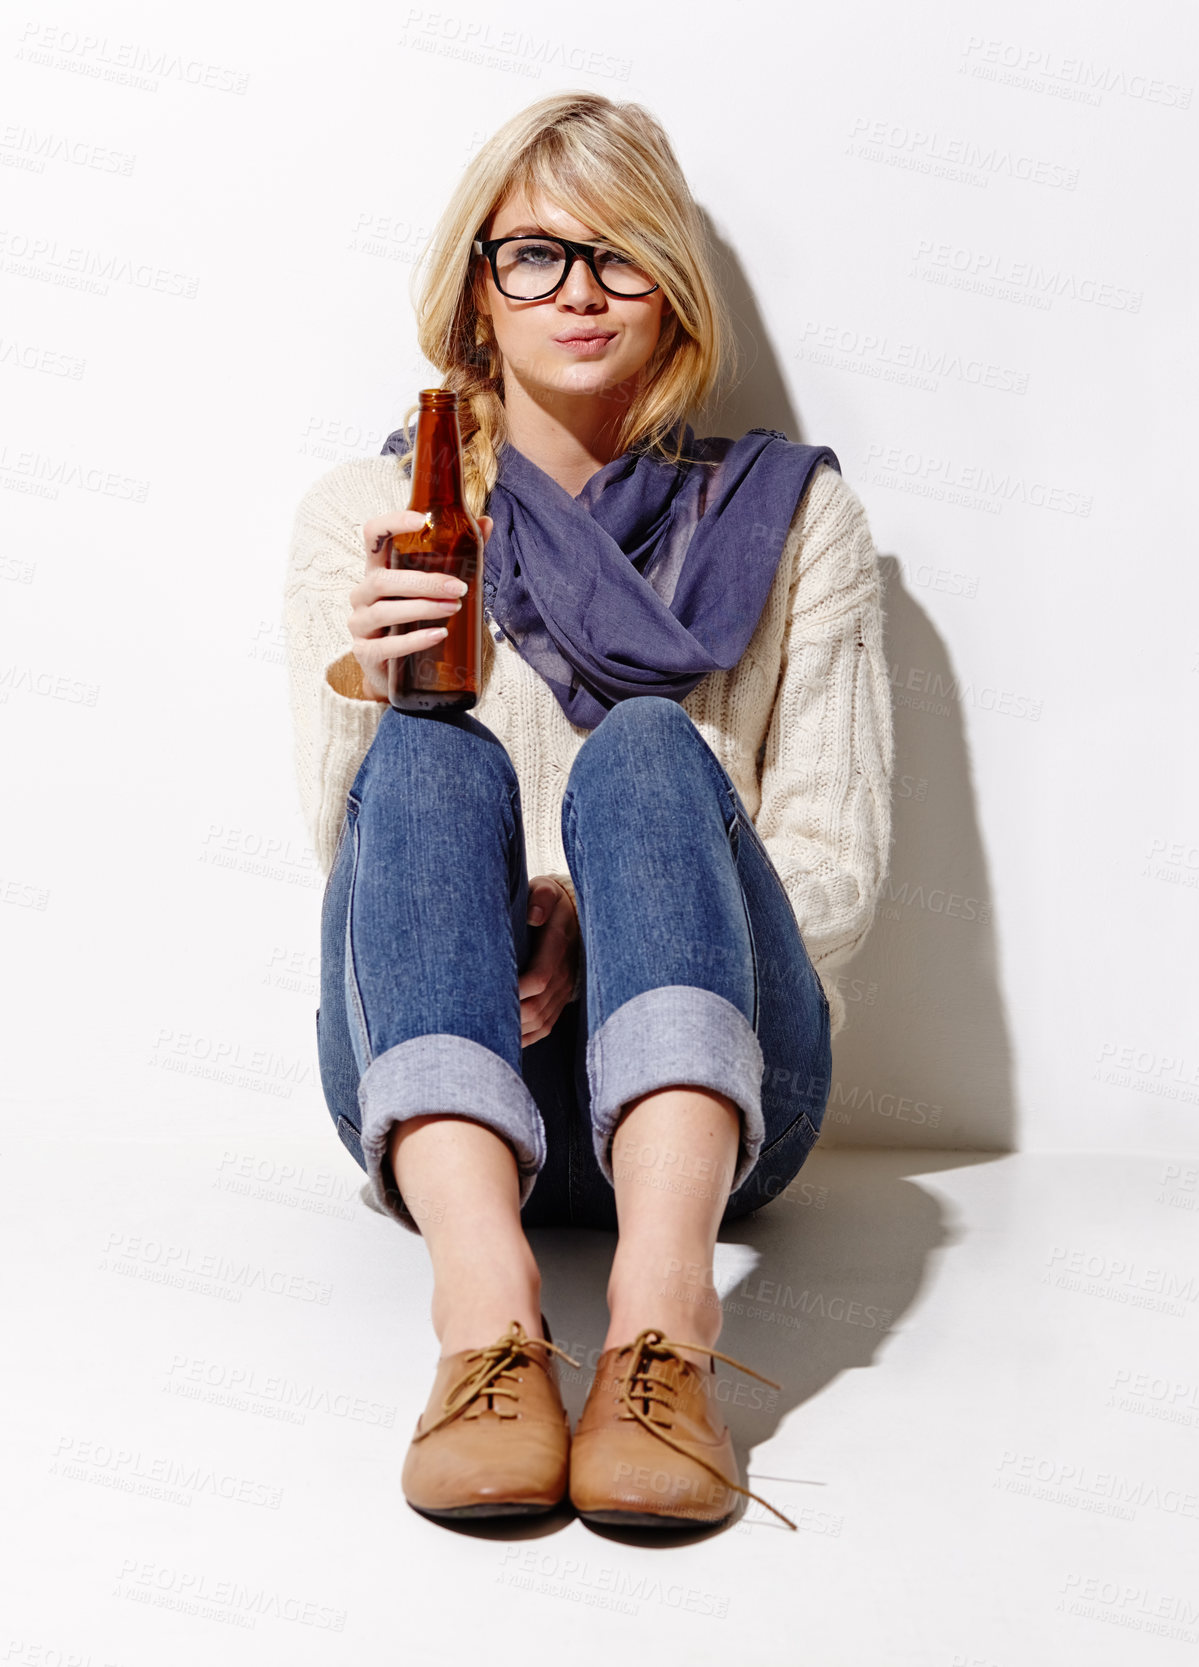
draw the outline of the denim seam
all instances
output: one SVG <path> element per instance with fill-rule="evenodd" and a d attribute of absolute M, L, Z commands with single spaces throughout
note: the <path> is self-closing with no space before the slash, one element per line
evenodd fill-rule
<path fill-rule="evenodd" d="M 761 836 L 750 818 L 741 816 L 734 796 L 733 801 L 735 817 L 739 826 L 747 828 L 751 839 L 756 845 L 765 867 L 795 923 L 802 947 L 815 980 L 816 986 L 827 1017 L 829 1013 L 828 999 L 821 979 L 803 936 L 803 932 L 795 916 L 794 906 Z M 756 960 L 755 956 L 755 979 L 756 975 Z"/>
<path fill-rule="evenodd" d="M 750 961 L 753 979 L 753 1005 L 752 1024 L 756 1035 L 760 1019 L 760 981 L 757 956 L 757 949 L 749 903 L 741 876 L 739 864 L 740 848 L 740 820 L 736 804 L 736 788 L 731 786 L 730 795 L 733 817 L 732 822 L 726 833 L 729 837 L 742 904 L 746 930 L 750 948 Z"/>
<path fill-rule="evenodd" d="M 764 1146 L 759 1153 L 759 1160 L 766 1158 L 770 1153 L 791 1135 L 798 1124 L 805 1124 L 810 1134 L 809 1152 L 820 1138 L 822 1127 L 813 1120 L 806 1111 L 801 1110 L 787 1127 L 768 1146 Z M 831 1074 L 825 1096 L 823 1109 L 827 1108 L 832 1087 Z M 828 1025 L 828 1016 L 826 1011 L 823 1022 L 826 1032 Z"/>
<path fill-rule="evenodd" d="M 337 863 L 348 832 L 348 816 L 343 814 L 342 823 L 330 865 L 330 876 Z"/>
<path fill-rule="evenodd" d="M 514 903 L 519 890 L 520 873 L 518 843 L 515 837 L 515 830 L 521 819 L 519 781 L 507 781 L 504 785 L 508 809 L 508 814 L 504 826 L 506 854 L 507 891 L 510 909 Z"/>
<path fill-rule="evenodd" d="M 577 998 L 579 1005 L 576 1020 L 575 1047 L 579 1047 L 579 1039 L 587 1037 L 587 983 L 590 973 L 585 954 L 584 929 L 585 900 L 581 898 L 577 884 L 575 888 L 576 918 L 580 932 L 580 961 L 576 980 L 577 994 L 572 990 L 572 1000 Z M 573 1225 L 576 1212 L 576 1198 L 583 1196 L 585 1168 L 576 1143 L 574 1117 L 567 1117 L 567 1174 L 566 1191 L 568 1212 Z M 573 850 L 577 857 L 582 848 L 576 826 L 574 792 L 568 788 L 564 792 L 559 819 L 564 855 Z M 574 881 L 574 874 L 567 855 L 567 867 Z"/>
<path fill-rule="evenodd" d="M 750 817 L 743 817 L 737 812 L 739 822 L 748 829 L 751 838 L 755 843 L 781 899 L 785 902 L 793 918 L 795 918 L 795 910 L 789 894 L 779 874 L 762 837 Z M 815 972 L 815 968 L 805 942 L 804 949 Z"/>
<path fill-rule="evenodd" d="M 574 872 L 571 868 L 568 851 L 574 849 L 577 867 L 582 865 L 579 861 L 584 849 L 577 829 L 574 805 L 575 799 L 573 791 L 568 788 L 564 792 L 559 818 L 559 829 L 568 870 L 574 882 Z M 580 1011 L 585 1013 L 587 1009 L 586 993 L 589 974 L 584 929 L 585 902 L 580 899 L 577 883 L 575 889 L 575 912 L 580 931 L 579 957 L 575 983 L 568 1000 L 580 1002 Z"/>
<path fill-rule="evenodd" d="M 354 842 L 346 908 L 344 982 L 351 1022 L 357 1026 L 361 1058 L 357 1061 L 361 1075 L 368 1068 L 372 1061 L 368 1028 L 357 979 L 353 953 L 352 917 L 359 859 L 357 818 L 354 819 L 351 836 Z"/>
<path fill-rule="evenodd" d="M 575 1046 L 577 1051 L 582 1038 L 585 1046 L 587 1034 L 587 980 L 591 977 L 583 943 L 585 903 L 575 882 L 576 917 L 580 932 L 580 958 L 577 981 L 578 1012 L 576 1018 Z M 567 1209 L 572 1225 L 576 1214 L 576 1200 L 584 1195 L 585 1167 L 576 1142 L 574 1117 L 567 1117 L 567 1164 L 566 1193 Z M 571 868 L 570 854 L 573 850 L 577 858 L 582 845 L 577 833 L 575 811 L 575 796 L 571 787 L 565 787 L 559 814 L 559 830 L 568 869 L 574 882 L 575 870 Z M 577 1067 L 577 1058 L 571 1064 Z"/>
<path fill-rule="evenodd" d="M 797 1126 L 805 1125 L 810 1132 L 814 1143 L 819 1137 L 820 1131 L 810 1118 L 806 1112 L 800 1111 L 789 1126 L 767 1146 L 763 1146 L 759 1153 L 759 1159 L 765 1158 L 794 1132 Z"/>
<path fill-rule="evenodd" d="M 618 1007 L 588 1040 L 586 1057 L 591 1096 L 593 1143 L 598 1166 L 610 1185 L 616 1185 L 608 1149 L 623 1105 L 629 1100 L 673 1084 L 692 1084 L 729 1095 L 741 1111 L 741 1129 L 737 1162 L 729 1193 L 741 1186 L 755 1167 L 766 1134 L 760 1096 L 765 1062 L 755 1030 L 738 1007 L 717 993 L 697 986 L 669 984 L 643 992 Z"/>
<path fill-rule="evenodd" d="M 351 1156 L 357 1157 L 354 1148 L 355 1143 L 361 1151 L 360 1132 L 350 1119 L 339 1113 L 336 1117 L 335 1122 L 336 1133 L 344 1146 Z"/>

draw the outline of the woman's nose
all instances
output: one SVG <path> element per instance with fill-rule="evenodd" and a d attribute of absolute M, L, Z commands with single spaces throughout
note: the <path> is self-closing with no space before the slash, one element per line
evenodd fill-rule
<path fill-rule="evenodd" d="M 575 259 L 557 296 L 561 303 L 573 308 L 590 305 L 605 305 L 605 293 L 583 259 Z"/>

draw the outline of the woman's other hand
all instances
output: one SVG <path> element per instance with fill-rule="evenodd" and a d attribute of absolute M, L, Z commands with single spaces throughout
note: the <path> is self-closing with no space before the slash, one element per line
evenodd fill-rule
<path fill-rule="evenodd" d="M 537 876 L 528 881 L 528 920 L 531 926 L 532 953 L 518 983 L 521 1006 L 522 1048 L 543 1039 L 551 1031 L 574 988 L 579 962 L 580 930 L 574 903 L 569 891 L 553 876 Z"/>
<path fill-rule="evenodd" d="M 391 568 L 387 565 L 386 539 L 389 535 L 419 532 L 427 521 L 423 513 L 405 510 L 370 518 L 363 524 L 362 533 L 366 554 L 364 577 L 350 592 L 351 612 L 347 620 L 353 653 L 360 666 L 363 689 L 370 699 L 388 701 L 388 660 L 431 647 L 440 638 L 439 623 L 453 616 L 462 607 L 457 581 L 423 569 Z M 435 621 L 430 627 L 390 635 L 389 626 L 423 619 Z M 494 519 L 484 515 L 477 519 L 485 543 L 490 536 Z"/>

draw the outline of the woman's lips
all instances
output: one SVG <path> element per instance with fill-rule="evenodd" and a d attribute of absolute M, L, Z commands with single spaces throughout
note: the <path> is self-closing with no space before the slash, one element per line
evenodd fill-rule
<path fill-rule="evenodd" d="M 579 357 L 596 357 L 614 337 L 609 335 L 578 337 L 562 339 L 555 339 L 555 344 Z"/>

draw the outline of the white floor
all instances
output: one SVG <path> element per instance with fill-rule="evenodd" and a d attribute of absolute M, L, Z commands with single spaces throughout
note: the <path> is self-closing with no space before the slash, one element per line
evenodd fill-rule
<path fill-rule="evenodd" d="M 409 1433 L 426 1397 L 438 1346 L 427 1320 L 429 1277 L 422 1243 L 361 1205 L 355 1165 L 326 1137 L 255 1157 L 214 1143 L 9 1143 L 3 1258 L 14 1343 L 5 1376 L 1 1662 L 49 1667 L 148 1667 L 395 1660 L 468 1667 L 542 1655 L 588 1667 L 664 1649 L 675 1662 L 940 1667 L 1122 1667 L 1190 1661 L 1198 1638 L 1199 1168 L 1160 1157 L 817 1151 L 787 1194 L 720 1246 L 719 1281 L 728 1298 L 721 1348 L 786 1386 L 772 1409 L 750 1394 L 756 1382 L 724 1366 L 731 1422 L 750 1485 L 797 1520 L 795 1534 L 754 1503 L 727 1529 L 699 1539 L 591 1531 L 567 1511 L 539 1522 L 447 1531 L 408 1509 L 398 1484 Z M 612 1240 L 596 1233 L 537 1233 L 547 1312 L 557 1341 L 592 1364 L 603 1333 L 603 1292 Z M 588 1374 L 564 1368 L 572 1416 L 582 1405 Z"/>

